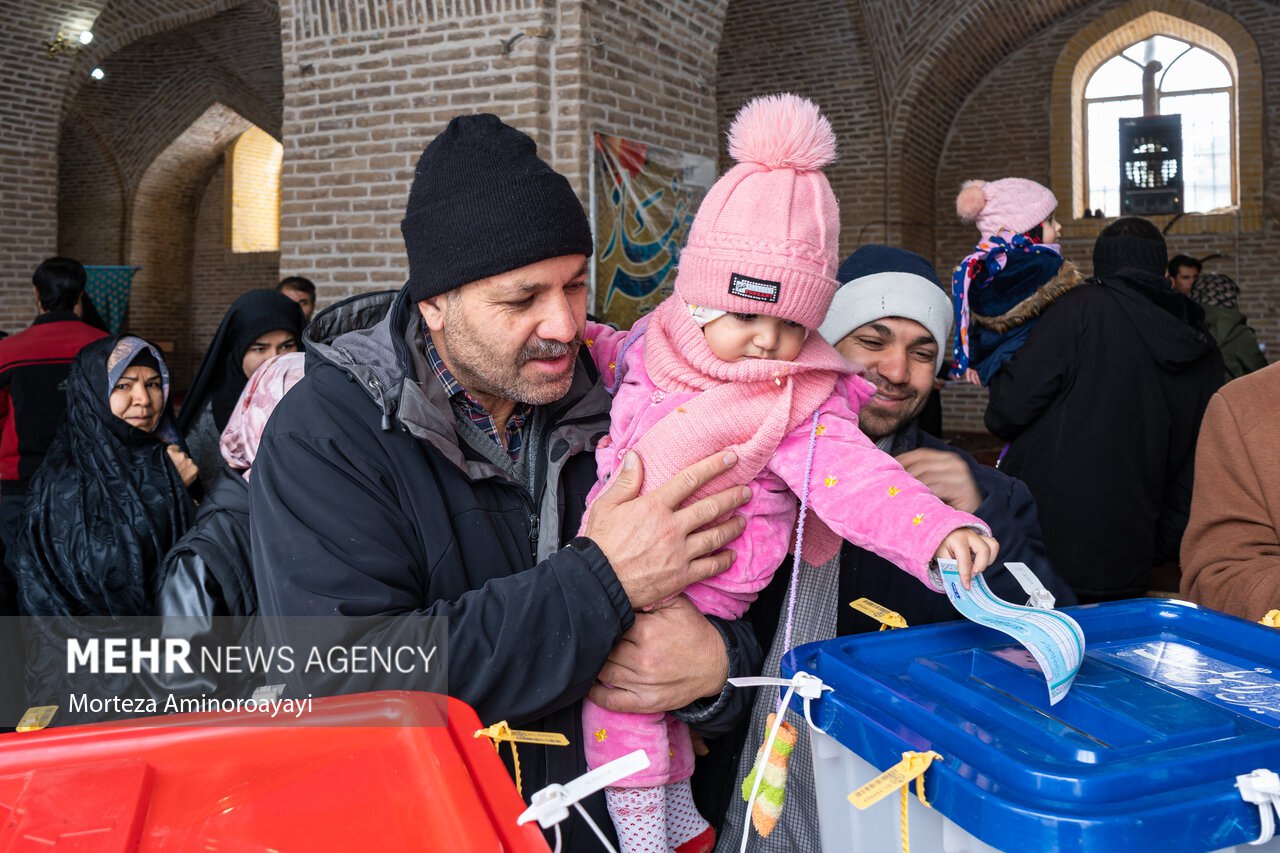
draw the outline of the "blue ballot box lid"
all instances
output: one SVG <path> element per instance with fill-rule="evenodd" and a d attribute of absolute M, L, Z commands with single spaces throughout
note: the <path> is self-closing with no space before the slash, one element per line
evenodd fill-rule
<path fill-rule="evenodd" d="M 1206 851 L 1247 843 L 1259 837 L 1258 807 L 1244 802 L 1234 787 L 1236 776 L 1261 768 L 1280 771 L 1280 631 L 1182 602 L 1142 599 L 1066 609 L 1084 629 L 1088 651 L 1073 687 L 1060 703 L 1050 706 L 1044 679 L 1030 654 L 1003 634 L 965 621 L 848 637 L 800 646 L 782 660 L 784 678 L 806 670 L 834 689 L 810 705 L 814 724 L 881 771 L 897 763 L 905 750 L 934 750 L 943 756 L 925 775 L 928 800 L 941 814 L 987 844 L 1002 850 Z"/>

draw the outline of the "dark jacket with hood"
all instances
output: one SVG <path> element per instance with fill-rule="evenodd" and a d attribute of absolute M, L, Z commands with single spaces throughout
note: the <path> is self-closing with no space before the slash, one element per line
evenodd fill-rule
<path fill-rule="evenodd" d="M 1090 598 L 1120 598 L 1145 594 L 1152 566 L 1176 559 L 1189 512 L 1195 443 L 1204 408 L 1222 382 L 1223 362 L 1193 302 L 1169 290 L 1159 276 L 1126 267 L 1068 291 L 1045 312 L 1023 347 L 992 381 L 985 423 L 992 433 L 1011 442 L 1001 469 L 1025 482 L 1036 499 L 1045 541 L 1054 567 L 1080 596 Z"/>
<path fill-rule="evenodd" d="M 1224 361 L 1226 382 L 1267 366 L 1267 360 L 1260 348 L 1255 334 L 1244 315 L 1238 310 L 1217 305 L 1208 304 L 1202 306 L 1208 331 L 1218 345 Z"/>
<path fill-rule="evenodd" d="M 588 539 L 574 539 L 595 474 L 594 443 L 606 433 L 610 401 L 589 358 L 582 354 L 570 390 L 561 401 L 538 408 L 526 434 L 521 466 L 514 466 L 493 440 L 459 420 L 421 353 L 421 321 L 405 291 L 354 297 L 325 311 L 306 329 L 307 376 L 277 406 L 261 442 L 251 479 L 253 559 L 264 635 L 271 641 L 314 646 L 314 638 L 290 637 L 284 616 L 326 616 L 325 643 L 430 647 L 444 638 L 448 693 L 469 703 L 486 725 L 505 719 L 514 727 L 566 734 L 570 747 L 519 746 L 524 796 L 553 782 L 564 783 L 586 771 L 580 736 L 580 704 L 613 647 L 635 619 L 626 595 L 605 555 Z M 446 689 L 445 681 L 396 674 L 370 678 L 295 672 L 289 676 L 290 691 L 326 693 L 374 689 Z M 760 662 L 748 627 L 713 620 L 729 645 L 731 674 L 750 674 Z M 727 692 L 712 706 L 692 710 L 695 727 L 730 723 L 748 697 Z M 575 818 L 564 825 L 566 849 L 598 850 L 598 840 Z M 587 801 L 598 824 L 611 833 L 601 795 Z"/>

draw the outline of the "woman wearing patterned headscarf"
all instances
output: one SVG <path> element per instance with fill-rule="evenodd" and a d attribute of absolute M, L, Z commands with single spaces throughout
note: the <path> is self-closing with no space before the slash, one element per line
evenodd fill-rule
<path fill-rule="evenodd" d="M 230 414 L 219 445 L 226 466 L 217 473 L 196 516 L 195 523 L 169 553 L 162 567 L 158 614 L 164 618 L 164 636 L 186 638 L 193 646 L 240 643 L 249 616 L 257 611 L 249 538 L 249 501 L 248 480 L 267 421 L 279 401 L 303 376 L 304 353 L 292 353 L 270 358 L 255 371 Z M 178 682 L 171 679 L 166 682 L 166 692 L 183 692 L 193 695 L 218 689 L 218 685 L 207 682 Z"/>
<path fill-rule="evenodd" d="M 169 373 L 159 350 L 136 336 L 107 337 L 82 348 L 68 373 L 66 415 L 42 465 L 30 483 L 27 504 L 12 563 L 23 613 L 35 617 L 130 617 L 152 614 L 158 587 L 157 571 L 165 554 L 190 525 L 195 509 L 187 488 L 197 479 L 197 469 L 184 452 L 169 407 Z M 28 685 L 34 704 L 65 704 L 66 645 L 37 629 L 28 633 Z"/>
<path fill-rule="evenodd" d="M 1204 308 L 1206 326 L 1221 351 L 1226 370 L 1227 382 L 1266 366 L 1267 362 L 1259 346 L 1255 333 L 1248 324 L 1247 319 L 1238 309 L 1239 286 L 1226 274 L 1204 273 L 1197 277 L 1191 288 L 1190 297 Z"/>

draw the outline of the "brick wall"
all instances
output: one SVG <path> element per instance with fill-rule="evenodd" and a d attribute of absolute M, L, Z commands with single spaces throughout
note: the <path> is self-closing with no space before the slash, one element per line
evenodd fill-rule
<path fill-rule="evenodd" d="M 175 343 L 174 370 L 176 383 L 180 388 L 189 380 L 193 363 L 191 297 L 197 216 L 204 193 L 217 171 L 224 148 L 249 126 L 248 121 L 223 106 L 212 107 L 156 158 L 139 183 L 132 209 L 129 263 L 141 267 L 134 277 L 126 326 L 129 331 L 154 340 Z"/>
<path fill-rule="evenodd" d="M 753 96 L 788 90 L 809 98 L 819 105 L 831 121 L 839 146 L 838 160 L 826 172 L 841 206 L 841 258 L 863 243 L 882 241 L 886 232 L 884 120 L 873 56 L 861 18 L 854 18 L 845 4 L 814 0 L 792 3 L 787 15 L 778 15 L 776 4 L 762 0 L 734 0 L 726 17 L 720 50 L 717 99 L 719 126 L 726 132 L 738 108 Z M 818 56 L 829 57 L 825 64 L 806 58 Z M 725 153 L 721 160 L 722 171 L 730 165 Z"/>
<path fill-rule="evenodd" d="M 960 118 L 953 124 L 937 167 L 934 212 L 938 223 L 935 265 L 944 277 L 972 248 L 977 231 L 955 219 L 954 198 L 963 180 L 973 178 L 992 179 L 1014 174 L 1051 185 L 1051 146 L 1068 142 L 1050 135 L 1050 101 L 1042 97 L 1049 86 L 1045 57 L 1057 57 L 1074 34 L 1116 9 L 1133 8 L 1136 15 L 1143 3 L 1105 2 L 1053 24 L 1015 50 L 970 93 Z M 1170 252 L 1200 256 L 1218 252 L 1228 257 L 1209 263 L 1209 270 L 1230 274 L 1242 288 L 1241 306 L 1273 361 L 1280 357 L 1280 278 L 1274 274 L 1280 255 L 1276 200 L 1269 191 L 1262 220 L 1243 224 L 1240 232 L 1181 233 L 1196 221 L 1189 216 L 1172 229 L 1167 238 Z M 1256 42 L 1261 59 L 1266 102 L 1280 96 L 1280 62 L 1273 47 L 1280 46 L 1280 21 L 1266 3 L 1244 2 L 1183 3 L 1179 11 L 1195 15 L 1198 8 L 1232 15 Z M 943 396 L 948 430 L 981 429 L 985 393 L 979 389 L 949 387 Z M 1064 255 L 1077 263 L 1087 275 L 1091 269 L 1092 246 L 1099 223 L 1071 223 L 1066 195 L 1059 190 L 1059 219 L 1067 225 L 1062 242 Z M 1280 154 L 1280 115 L 1265 111 L 1265 148 L 1261 161 L 1274 164 Z M 988 123 L 975 120 L 984 105 L 1000 103 L 998 145 L 994 142 Z M 1043 88 L 1027 87 L 1027 80 L 1043 80 Z"/>
<path fill-rule="evenodd" d="M 69 73 L 70 59 L 44 57 L 42 43 L 55 37 L 58 31 L 84 27 L 94 19 L 99 3 L 67 0 L 60 2 L 0 4 L 0 79 L 4 80 L 5 94 L 0 99 L 0 329 L 15 331 L 28 325 L 33 315 L 30 296 L 31 274 L 40 261 L 57 251 L 56 203 L 59 103 Z"/>
<path fill-rule="evenodd" d="M 278 281 L 279 252 L 233 252 L 226 242 L 226 168 L 224 156 L 217 164 L 200 198 L 193 238 L 191 286 L 189 300 L 189 346 L 179 354 L 183 379 L 177 386 L 182 387 L 192 378 L 224 314 L 234 299 L 250 289 L 273 288 Z"/>
<path fill-rule="evenodd" d="M 591 131 L 600 130 L 723 161 L 722 131 L 738 106 L 751 95 L 788 88 L 814 98 L 832 118 L 840 141 L 840 161 L 828 171 L 842 204 L 842 252 L 882 239 L 922 251 L 945 273 L 973 241 L 951 212 L 955 189 L 963 178 L 1021 174 L 1048 182 L 1053 174 L 1049 105 L 1054 63 L 1074 35 L 1129 8 L 1167 6 L 1171 14 L 1228 16 L 1251 35 L 1261 58 L 1262 95 L 1251 116 L 1264 118 L 1263 139 L 1278 119 L 1268 108 L 1280 21 L 1264 0 L 1052 0 L 1031 4 L 1015 0 L 904 0 L 895 3 L 800 0 L 783 8 L 763 0 L 595 0 L 129 0 L 32 0 L 20 14 L 0 10 L 0 60 L 11 92 L 0 104 L 0 328 L 29 320 L 25 285 L 34 264 L 57 248 L 102 260 L 134 261 L 151 252 L 150 268 L 183 269 L 183 255 L 158 216 L 129 221 L 153 202 L 181 217 L 169 221 L 193 235 L 213 159 L 163 193 L 157 178 L 166 151 L 216 103 L 284 142 L 281 268 L 315 279 L 323 303 L 362 289 L 400 286 L 406 271 L 398 227 L 415 161 L 427 143 L 457 112 L 494 111 L 533 135 L 545 156 L 587 197 Z M 1272 236 L 1280 188 L 1267 185 L 1261 217 L 1235 232 L 1176 233 L 1173 249 L 1229 254 L 1223 264 L 1245 287 L 1244 308 L 1274 352 L 1280 352 L 1280 301 L 1268 275 L 1280 247 Z M 99 39 L 76 57 L 37 62 L 39 41 L 78 16 L 92 23 Z M 175 296 L 156 291 L 156 305 L 138 309 L 137 321 L 163 334 L 178 334 Z M 960 425 L 974 426 L 981 391 L 948 389 Z M 1067 253 L 1085 257 L 1090 238 L 1067 232 Z M 146 282 L 140 286 L 186 292 L 187 282 Z M 92 85 L 83 73 L 100 62 L 108 79 Z M 1276 161 L 1273 142 L 1249 166 Z M 166 250 L 131 245 L 139 236 Z"/>
<path fill-rule="evenodd" d="M 491 111 L 535 137 L 541 154 L 568 177 L 584 201 L 587 197 L 591 131 L 613 133 L 703 156 L 716 156 L 715 53 L 724 2 L 685 3 L 679 11 L 664 3 L 560 2 L 387 3 L 375 17 L 363 14 L 364 3 L 324 4 L 307 0 L 287 0 L 281 5 L 286 36 L 282 269 L 314 279 L 322 304 L 363 289 L 400 286 L 406 273 L 399 227 L 415 162 L 430 139 L 457 113 Z M 345 22 L 340 35 L 334 35 L 338 20 Z"/>
<path fill-rule="evenodd" d="M 380 15 L 369 15 L 372 4 L 310 0 L 283 0 L 281 9 L 285 39 L 283 141 L 285 145 L 281 221 L 281 269 L 314 280 L 321 305 L 358 290 L 401 286 L 407 270 L 398 227 L 416 161 L 427 143 L 457 113 L 484 111 L 500 113 L 547 145 L 548 39 L 523 34 L 549 25 L 547 15 L 532 2 L 477 2 L 464 5 L 478 14 L 462 17 L 451 3 L 378 3 Z"/>

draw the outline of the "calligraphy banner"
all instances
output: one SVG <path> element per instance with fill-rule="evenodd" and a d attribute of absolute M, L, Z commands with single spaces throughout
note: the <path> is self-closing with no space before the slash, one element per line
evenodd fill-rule
<path fill-rule="evenodd" d="M 625 330 L 672 292 L 679 255 L 699 202 L 715 177 L 715 164 L 710 158 L 678 154 L 632 140 L 595 132 L 592 205 L 596 238 L 594 316 Z"/>

